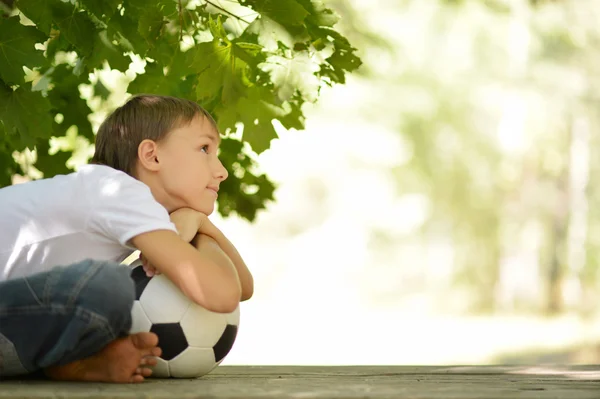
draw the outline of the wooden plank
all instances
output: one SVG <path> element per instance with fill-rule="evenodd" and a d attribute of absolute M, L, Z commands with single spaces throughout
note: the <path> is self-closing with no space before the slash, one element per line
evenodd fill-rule
<path fill-rule="evenodd" d="M 395 399 L 476 399 L 527 399 L 531 398 L 578 399 L 600 399 L 600 366 L 558 366 L 554 367 L 500 366 L 449 366 L 445 367 L 375 366 L 343 366 L 339 367 L 307 366 L 222 366 L 207 376 L 193 380 L 151 380 L 139 385 L 122 385 L 87 383 L 60 383 L 49 381 L 39 381 L 13 380 L 0 382 L 0 398 L 51 398 L 61 397 L 70 399 L 81 398 L 152 398 L 261 399 L 285 398 L 304 399 L 323 398 L 348 399 L 352 398 Z"/>

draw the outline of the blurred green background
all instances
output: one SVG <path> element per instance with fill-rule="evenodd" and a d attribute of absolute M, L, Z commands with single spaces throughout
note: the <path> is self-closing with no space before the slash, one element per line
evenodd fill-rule
<path fill-rule="evenodd" d="M 353 1 L 329 2 L 342 16 L 340 28 L 357 47 L 365 66 L 344 85 L 327 91 L 307 117 L 307 132 L 283 133 L 258 162 L 279 185 L 275 201 L 253 226 L 227 219 L 225 226 L 243 246 L 257 275 L 257 297 L 246 306 L 242 337 L 229 362 L 355 364 L 391 364 L 596 363 L 600 362 L 599 251 L 600 216 L 598 210 L 600 161 L 596 156 L 600 134 L 600 23 L 600 4 L 595 0 L 538 2 L 515 1 Z"/>

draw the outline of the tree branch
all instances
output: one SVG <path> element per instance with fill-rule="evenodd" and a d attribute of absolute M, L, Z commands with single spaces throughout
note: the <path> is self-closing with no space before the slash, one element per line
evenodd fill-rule
<path fill-rule="evenodd" d="M 241 17 L 219 6 L 208 0 L 205 0 L 207 4 L 209 4 L 214 7 L 235 18 L 241 21 L 246 23 L 246 24 L 250 25 L 250 22 L 249 22 L 245 20 Z"/>
<path fill-rule="evenodd" d="M 179 15 L 180 31 L 179 41 L 181 42 L 182 40 L 183 20 L 183 13 L 181 0 L 178 0 Z"/>

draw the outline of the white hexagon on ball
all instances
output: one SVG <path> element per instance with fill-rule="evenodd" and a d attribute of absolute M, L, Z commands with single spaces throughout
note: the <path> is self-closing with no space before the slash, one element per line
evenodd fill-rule
<path fill-rule="evenodd" d="M 226 318 L 227 324 L 238 326 L 239 326 L 240 322 L 240 307 L 238 304 L 238 306 L 233 312 L 226 314 Z"/>
<path fill-rule="evenodd" d="M 169 364 L 170 376 L 176 378 L 195 378 L 206 374 L 213 370 L 217 366 L 212 348 L 203 348 L 189 347 L 175 358 L 170 361 Z"/>
<path fill-rule="evenodd" d="M 167 278 L 163 275 L 159 275 L 153 277 L 145 288 L 139 300 L 148 318 L 153 324 L 162 323 L 175 323 L 180 321 L 190 304 L 190 300 Z"/>
<path fill-rule="evenodd" d="M 222 314 L 211 312 L 200 306 L 192 304 L 188 309 L 180 322 L 183 331 L 189 346 L 203 348 L 212 348 L 219 340 L 227 324 L 226 314 Z"/>
<path fill-rule="evenodd" d="M 163 378 L 167 378 L 170 377 L 169 363 L 163 359 L 159 358 L 156 358 L 157 362 L 158 363 L 154 366 L 149 367 L 152 369 L 152 373 L 151 377 Z"/>
<path fill-rule="evenodd" d="M 149 332 L 152 325 L 152 322 L 148 318 L 146 314 L 139 301 L 134 301 L 131 313 L 132 321 L 132 325 L 129 334 L 133 334 L 141 332 Z"/>

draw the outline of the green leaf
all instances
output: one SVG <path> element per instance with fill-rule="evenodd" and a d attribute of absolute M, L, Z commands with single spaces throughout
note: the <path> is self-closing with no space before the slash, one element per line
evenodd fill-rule
<path fill-rule="evenodd" d="M 10 142 L 5 139 L 4 126 L 0 120 L 0 188 L 7 186 L 12 184 L 12 176 L 17 173 L 21 171 L 19 166 L 14 160 L 12 153 L 14 152 L 14 148 Z"/>
<path fill-rule="evenodd" d="M 208 23 L 209 29 L 214 39 L 219 39 L 229 43 L 226 32 L 222 24 L 222 16 L 220 13 L 215 20 L 209 14 L 209 19 Z"/>
<path fill-rule="evenodd" d="M 255 43 L 237 42 L 236 41 L 235 46 L 236 46 L 243 50 L 247 53 L 253 56 L 257 56 L 263 49 L 264 47 L 261 45 Z"/>
<path fill-rule="evenodd" d="M 220 133 L 225 134 L 231 131 L 235 131 L 238 120 L 238 114 L 235 107 L 231 106 L 225 106 L 219 103 L 215 108 L 212 114 L 216 121 L 218 129 Z"/>
<path fill-rule="evenodd" d="M 270 147 L 271 140 L 278 137 L 271 120 L 281 117 L 284 113 L 282 109 L 275 106 L 268 100 L 272 97 L 272 93 L 258 88 L 249 89 L 248 96 L 240 99 L 238 103 L 237 108 L 240 118 L 244 125 L 243 139 L 248 142 L 254 151 L 259 154 L 266 150 Z"/>
<path fill-rule="evenodd" d="M 286 129 L 291 129 L 293 128 L 297 130 L 303 130 L 305 127 L 305 118 L 302 112 L 300 107 L 296 104 L 292 103 L 285 103 L 290 108 L 289 112 L 283 116 L 278 119 Z"/>
<path fill-rule="evenodd" d="M 224 76 L 227 72 L 228 66 L 231 60 L 231 44 L 225 44 L 217 40 L 200 44 L 195 47 L 194 52 L 193 64 L 190 69 L 198 74 L 196 92 L 197 100 L 208 99 L 218 95 L 223 85 Z"/>
<path fill-rule="evenodd" d="M 100 18 L 103 16 L 111 16 L 116 8 L 122 2 L 119 0 L 100 0 L 102 1 L 94 0 L 80 0 L 81 4 L 89 11 L 97 17 Z"/>
<path fill-rule="evenodd" d="M 116 46 L 108 40 L 108 35 L 106 30 L 102 30 L 93 36 L 93 51 L 87 56 L 82 59 L 86 72 L 93 72 L 94 69 L 102 69 L 104 61 L 108 62 L 111 68 L 124 72 L 128 70 L 131 60 L 128 56 L 124 54 L 122 49 Z"/>
<path fill-rule="evenodd" d="M 94 24 L 84 11 L 79 10 L 70 3 L 58 2 L 52 4 L 52 14 L 56 23 L 64 37 L 78 49 L 80 53 L 79 55 L 83 57 L 90 55 L 93 49 L 93 41 L 89 39 L 94 36 L 96 29 Z"/>
<path fill-rule="evenodd" d="M 345 83 L 345 72 L 350 72 L 356 70 L 362 63 L 359 57 L 352 52 L 345 50 L 337 50 L 328 58 L 325 60 L 330 64 L 330 68 L 325 67 L 329 77 L 334 81 L 338 83 Z"/>
<path fill-rule="evenodd" d="M 334 51 L 332 55 L 326 59 L 327 63 L 321 65 L 321 69 L 319 75 L 329 77 L 332 82 L 341 83 L 345 83 L 345 76 L 346 72 L 351 72 L 356 70 L 362 65 L 362 61 L 360 59 L 355 53 L 356 49 L 350 45 L 349 41 L 345 37 L 335 30 L 327 28 L 321 28 L 316 30 L 325 37 L 329 37 L 334 46 Z"/>
<path fill-rule="evenodd" d="M 193 72 L 190 68 L 194 61 L 194 53 L 191 49 L 183 53 L 180 49 L 178 38 L 168 34 L 164 34 L 160 39 L 150 50 L 148 56 L 153 59 L 159 64 L 164 66 L 167 70 L 166 74 L 174 82 L 179 78 L 193 74 Z"/>
<path fill-rule="evenodd" d="M 229 178 L 221 183 L 221 191 L 218 200 L 218 205 L 219 213 L 225 216 L 235 213 L 250 221 L 254 220 L 258 211 L 265 208 L 266 202 L 274 199 L 273 195 L 275 188 L 274 184 L 264 174 L 257 176 L 251 172 L 256 167 L 255 162 L 244 150 L 243 143 L 236 139 L 226 137 L 221 140 L 219 157 L 228 171 L 241 171 L 241 177 L 236 176 L 237 173 L 230 173 Z M 248 193 L 246 189 L 250 186 L 254 186 L 258 190 L 254 193 Z"/>
<path fill-rule="evenodd" d="M 46 53 L 46 57 L 51 61 L 53 61 L 55 56 L 57 52 L 62 51 L 69 51 L 74 50 L 74 46 L 58 31 L 49 41 L 47 45 Z"/>
<path fill-rule="evenodd" d="M 318 13 L 316 17 L 317 24 L 321 26 L 325 26 L 332 27 L 339 21 L 340 17 L 331 9 L 324 7 L 321 2 L 321 7 L 317 11 Z"/>
<path fill-rule="evenodd" d="M 197 72 L 196 91 L 196 96 L 198 101 L 209 100 L 219 96 L 224 105 L 232 105 L 243 95 L 246 89 L 254 84 L 249 77 L 249 65 L 236 55 L 243 51 L 230 42 L 226 43 L 220 40 L 213 40 L 212 42 L 202 43 L 196 46 L 193 55 L 193 62 L 189 70 Z"/>
<path fill-rule="evenodd" d="M 16 5 L 19 10 L 28 18 L 35 23 L 37 28 L 44 33 L 48 35 L 50 34 L 52 23 L 52 14 L 51 5 L 58 0 L 17 0 Z"/>
<path fill-rule="evenodd" d="M 289 58 L 278 56 L 272 56 L 264 63 L 263 70 L 267 71 L 270 75 L 271 79 L 278 91 L 279 98 L 284 101 L 288 100 L 298 91 L 309 101 L 316 101 L 320 84 L 319 80 L 314 73 L 319 71 L 319 67 L 312 60 L 308 52 L 297 53 L 294 57 Z"/>
<path fill-rule="evenodd" d="M 49 91 L 48 95 L 54 114 L 59 113 L 63 115 L 63 121 L 59 124 L 55 124 L 54 132 L 56 136 L 62 136 L 66 134 L 67 129 L 74 125 L 77 126 L 78 134 L 93 142 L 95 138 L 90 121 L 89 122 L 88 117 L 92 112 L 85 100 L 81 98 L 79 90 L 79 85 L 85 82 L 82 76 L 78 76 L 74 74 L 72 68 L 65 64 L 61 64 L 56 67 L 51 76 L 55 84 L 53 89 Z"/>
<path fill-rule="evenodd" d="M 162 66 L 155 63 L 148 63 L 145 68 L 145 73 L 136 76 L 136 77 L 128 86 L 127 91 L 132 94 L 145 93 L 151 93 L 161 95 L 175 95 L 173 82 L 168 80 L 164 75 Z"/>
<path fill-rule="evenodd" d="M 253 43 L 239 42 L 234 42 L 233 48 L 233 52 L 234 56 L 244 61 L 248 65 L 254 68 L 257 68 L 259 64 L 265 61 L 266 57 L 266 53 L 262 50 L 265 48 L 261 45 Z"/>
<path fill-rule="evenodd" d="M 166 23 L 163 12 L 155 7 L 148 7 L 139 17 L 138 27 L 138 31 L 142 37 L 149 41 L 153 41 L 159 38 L 161 31 L 163 27 Z"/>
<path fill-rule="evenodd" d="M 24 83 L 24 76 L 23 65 L 33 69 L 45 65 L 46 61 L 42 51 L 35 49 L 35 44 L 43 42 L 47 39 L 44 34 L 32 26 L 24 26 L 19 21 L 19 17 L 0 18 L 0 78 L 9 84 L 19 84 Z"/>
<path fill-rule="evenodd" d="M 310 19 L 313 24 L 317 26 L 321 26 L 332 27 L 339 21 L 339 16 L 333 10 L 326 7 L 322 1 L 312 0 L 295 0 L 307 10 L 310 15 L 307 19 L 311 18 Z"/>
<path fill-rule="evenodd" d="M 195 47 L 193 55 L 193 62 L 191 66 L 191 70 L 197 73 L 198 77 L 196 83 L 196 96 L 198 101 L 215 98 L 221 94 L 221 98 L 226 102 L 234 102 L 239 96 L 240 85 L 236 81 L 236 69 L 242 67 L 233 55 L 232 44 L 227 38 L 221 22 L 220 14 L 215 21 L 209 16 L 209 26 L 214 38 L 211 42 L 201 43 Z"/>
<path fill-rule="evenodd" d="M 144 58 L 149 48 L 147 41 L 138 33 L 138 22 L 134 14 L 127 12 L 123 15 L 118 11 L 116 11 L 109 20 L 107 28 L 108 37 L 111 41 L 114 40 L 122 47 L 127 50 L 135 53 Z"/>
<path fill-rule="evenodd" d="M 242 5 L 250 7 L 259 13 L 268 17 L 286 27 L 290 27 L 302 25 L 306 16 L 310 14 L 295 0 L 247 0 L 241 2 Z"/>
<path fill-rule="evenodd" d="M 72 155 L 72 152 L 59 151 L 51 156 L 49 153 L 50 148 L 48 139 L 40 142 L 36 146 L 37 154 L 37 158 L 35 165 L 39 170 L 43 172 L 44 178 L 49 178 L 61 174 L 66 174 L 73 171 L 65 165 Z"/>
<path fill-rule="evenodd" d="M 107 100 L 111 92 L 102 82 L 99 78 L 94 86 L 94 96 L 98 96 L 104 100 Z"/>
<path fill-rule="evenodd" d="M 36 138 L 50 138 L 52 131 L 52 119 L 50 111 L 50 103 L 47 98 L 43 97 L 40 92 L 33 92 L 30 87 L 24 85 L 13 91 L 11 88 L 0 83 L 0 120 L 2 120 L 5 128 L 8 132 L 15 131 L 19 133 L 20 138 L 19 143 L 22 149 L 26 146 L 32 147 L 36 142 Z"/>
<path fill-rule="evenodd" d="M 134 14 L 138 15 L 146 10 L 150 7 L 158 8 L 165 16 L 170 17 L 178 17 L 178 0 L 156 0 L 152 2 L 148 2 L 147 0 L 126 0 L 122 2 L 127 13 L 129 9 Z"/>

